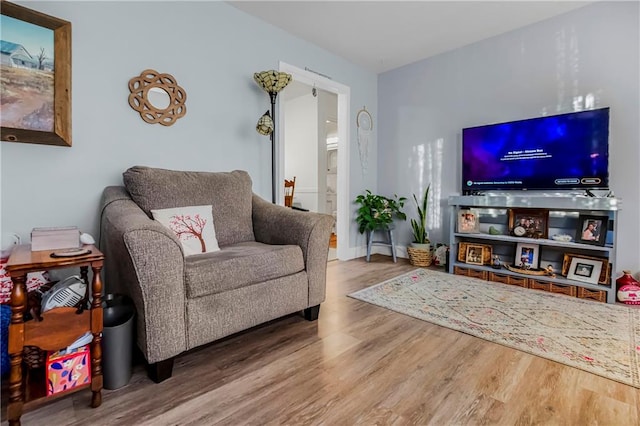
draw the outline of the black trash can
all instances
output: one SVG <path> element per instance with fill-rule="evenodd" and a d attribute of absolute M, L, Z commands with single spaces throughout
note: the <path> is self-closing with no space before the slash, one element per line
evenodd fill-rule
<path fill-rule="evenodd" d="M 132 372 L 133 334 L 134 326 L 135 308 L 131 299 L 127 296 L 116 294 L 108 294 L 103 297 L 102 367 L 103 373 L 103 388 L 112 390 L 125 386 L 130 380 Z"/>

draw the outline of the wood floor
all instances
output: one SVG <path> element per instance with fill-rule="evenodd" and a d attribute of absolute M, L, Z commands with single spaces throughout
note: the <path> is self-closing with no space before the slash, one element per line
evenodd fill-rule
<path fill-rule="evenodd" d="M 329 262 L 327 297 L 317 322 L 307 322 L 299 315 L 292 315 L 183 355 L 177 359 L 172 379 L 156 385 L 145 376 L 143 366 L 136 366 L 130 385 L 115 391 L 103 391 L 103 404 L 98 409 L 89 409 L 90 391 L 78 392 L 22 416 L 23 425 L 254 425 L 303 424 L 348 425 L 357 424 L 478 425 L 639 425 L 639 390 L 595 375 L 402 315 L 345 296 L 350 293 L 412 269 L 406 260 L 400 258 L 395 265 L 388 256 L 374 255 L 370 264 L 361 259 L 345 262 Z M 6 425 L 6 409 L 3 405 L 2 419 Z"/>

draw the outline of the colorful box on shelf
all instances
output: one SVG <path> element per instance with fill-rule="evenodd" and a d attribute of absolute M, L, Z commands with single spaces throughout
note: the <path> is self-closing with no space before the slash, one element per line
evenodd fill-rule
<path fill-rule="evenodd" d="M 0 304 L 10 304 L 10 296 L 13 285 L 9 272 L 5 268 L 9 258 L 0 258 Z M 43 271 L 44 272 L 28 273 L 26 283 L 27 291 L 30 292 L 39 288 L 43 285 L 49 283 L 49 276 L 47 272 Z"/>
<path fill-rule="evenodd" d="M 80 233 L 77 227 L 73 226 L 68 227 L 46 228 L 34 228 L 31 233 L 31 250 L 35 251 L 76 248 L 80 247 Z"/>
<path fill-rule="evenodd" d="M 47 396 L 70 390 L 74 388 L 91 382 L 91 370 L 90 353 L 89 344 L 69 351 L 61 351 L 48 354 L 46 363 L 47 383 Z"/>

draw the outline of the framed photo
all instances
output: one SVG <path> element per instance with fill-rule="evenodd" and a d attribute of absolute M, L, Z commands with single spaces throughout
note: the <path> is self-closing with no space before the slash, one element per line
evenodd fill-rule
<path fill-rule="evenodd" d="M 601 269 L 599 278 L 597 284 L 611 286 L 611 273 L 612 265 L 607 258 L 601 257 L 594 257 L 578 254 L 565 253 L 563 261 L 561 274 L 567 277 L 570 271 L 570 267 L 572 263 L 574 258 L 586 259 L 598 262 L 603 265 Z"/>
<path fill-rule="evenodd" d="M 598 284 L 599 279 L 603 266 L 603 262 L 596 260 L 577 257 L 574 257 L 571 262 L 567 278 L 578 281 L 594 284 Z"/>
<path fill-rule="evenodd" d="M 529 208 L 519 209 L 513 208 L 509 210 L 509 233 L 517 237 L 534 238 L 548 238 L 548 220 L 549 212 L 545 209 L 527 209 Z"/>
<path fill-rule="evenodd" d="M 467 246 L 465 263 L 469 264 L 480 265 L 484 265 L 484 251 L 485 249 L 483 245 L 479 245 L 469 244 Z"/>
<path fill-rule="evenodd" d="M 586 244 L 604 246 L 606 241 L 606 236 L 608 228 L 608 216 L 604 216 L 584 215 L 582 213 L 579 217 L 578 226 L 576 233 L 576 242 Z"/>
<path fill-rule="evenodd" d="M 539 263 L 539 252 L 540 250 L 539 245 L 536 244 L 518 243 L 516 249 L 514 264 L 519 267 L 525 269 L 538 269 Z"/>
<path fill-rule="evenodd" d="M 491 263 L 492 253 L 493 249 L 491 245 L 483 244 L 477 244 L 462 241 L 458 243 L 458 255 L 457 260 L 460 262 L 466 262 L 467 254 L 467 249 L 470 244 L 479 247 L 483 247 L 483 264 L 487 265 Z"/>
<path fill-rule="evenodd" d="M 462 209 L 458 211 L 457 225 L 457 229 L 459 233 L 479 233 L 479 227 L 480 223 L 479 219 L 479 215 L 477 211 L 472 209 Z"/>
<path fill-rule="evenodd" d="M 2 100 L 2 113 L 0 117 L 0 137 L 2 141 L 32 143 L 65 146 L 71 146 L 71 23 L 3 0 L 0 18 L 2 33 L 3 50 L 0 64 Z"/>

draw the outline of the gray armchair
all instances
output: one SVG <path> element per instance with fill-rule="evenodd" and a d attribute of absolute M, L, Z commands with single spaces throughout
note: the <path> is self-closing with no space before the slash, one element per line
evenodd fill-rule
<path fill-rule="evenodd" d="M 250 176 L 244 171 L 216 173 L 175 171 L 136 166 L 129 169 L 123 174 L 125 186 L 106 187 L 102 196 L 101 247 L 105 255 L 105 287 L 108 292 L 127 294 L 133 299 L 137 310 L 137 344 L 149 364 L 149 376 L 157 383 L 171 376 L 174 357 L 185 351 L 294 312 L 303 311 L 306 319 L 317 320 L 320 305 L 325 299 L 326 271 L 329 239 L 334 220 L 330 215 L 296 211 L 269 203 L 252 193 Z M 221 251 L 184 257 L 181 243 L 173 232 L 152 218 L 150 210 L 211 204 L 216 235 Z"/>

